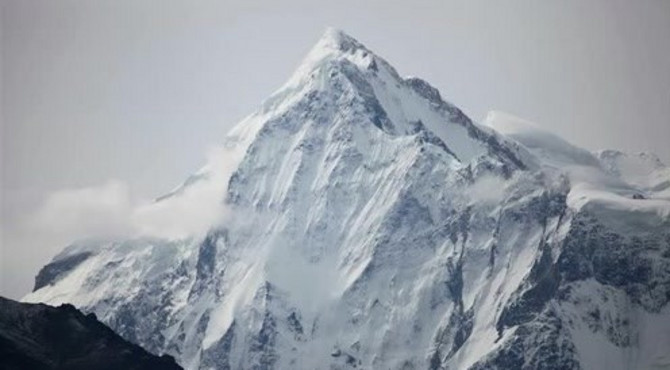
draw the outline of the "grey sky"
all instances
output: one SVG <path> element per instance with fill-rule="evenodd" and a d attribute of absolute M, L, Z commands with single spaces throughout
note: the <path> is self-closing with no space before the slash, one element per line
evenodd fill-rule
<path fill-rule="evenodd" d="M 204 162 L 207 148 L 284 82 L 327 25 L 341 28 L 387 59 L 401 74 L 421 76 L 439 88 L 444 96 L 478 121 L 491 109 L 505 110 L 535 122 L 588 149 L 615 148 L 632 151 L 649 150 L 670 161 L 670 1 L 577 0 L 561 1 L 296 1 L 143 1 L 1 0 L 2 168 L 1 186 L 2 230 L 0 294 L 16 298 L 30 290 L 35 272 L 69 241 L 75 230 L 50 230 L 48 225 L 34 225 L 34 217 L 49 194 L 62 189 L 99 186 L 115 179 L 128 188 L 132 199 L 147 199 L 168 191 Z"/>

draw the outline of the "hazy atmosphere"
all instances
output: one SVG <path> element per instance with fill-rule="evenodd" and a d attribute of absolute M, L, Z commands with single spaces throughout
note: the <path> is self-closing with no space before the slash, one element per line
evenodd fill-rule
<path fill-rule="evenodd" d="M 343 30 L 392 63 L 402 75 L 420 76 L 439 88 L 444 98 L 461 108 L 477 122 L 491 110 L 501 110 L 523 117 L 585 148 L 654 152 L 668 164 L 670 158 L 670 2 L 661 0 L 629 1 L 419 1 L 408 3 L 375 1 L 285 2 L 231 1 L 138 1 L 1 1 L 1 204 L 0 295 L 18 299 L 30 291 L 38 270 L 74 238 L 107 236 L 126 232 L 128 225 L 124 220 L 134 209 L 171 190 L 202 165 L 228 129 L 252 111 L 290 76 L 296 66 L 329 25 Z"/>

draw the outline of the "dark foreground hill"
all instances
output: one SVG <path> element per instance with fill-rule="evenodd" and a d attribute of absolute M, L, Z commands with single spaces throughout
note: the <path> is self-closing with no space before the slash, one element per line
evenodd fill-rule
<path fill-rule="evenodd" d="M 171 356 L 154 356 L 140 347 L 123 339 L 102 323 L 93 314 L 85 315 L 72 306 L 67 304 L 56 307 L 40 304 L 21 303 L 0 297 L 0 369 L 34 370 L 47 369 L 66 369 L 70 370 L 81 369 L 133 369 L 140 370 L 151 369 L 172 370 L 181 369 Z"/>

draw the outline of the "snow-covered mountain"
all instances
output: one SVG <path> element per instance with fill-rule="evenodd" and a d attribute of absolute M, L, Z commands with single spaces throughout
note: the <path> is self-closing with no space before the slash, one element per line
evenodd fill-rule
<path fill-rule="evenodd" d="M 423 79 L 401 77 L 387 62 L 344 33 L 328 29 L 290 80 L 221 142 L 226 153 L 153 205 L 159 211 L 171 203 L 210 198 L 223 216 L 214 219 L 207 232 L 172 239 L 148 237 L 102 242 L 79 242 L 68 247 L 39 272 L 34 291 L 23 300 L 56 304 L 67 302 L 96 315 L 125 338 L 157 353 L 168 353 L 187 369 L 350 369 L 632 369 L 670 367 L 670 171 L 653 155 L 632 156 L 612 151 L 590 153 L 520 119 L 496 111 L 482 124 L 474 123 Z"/>

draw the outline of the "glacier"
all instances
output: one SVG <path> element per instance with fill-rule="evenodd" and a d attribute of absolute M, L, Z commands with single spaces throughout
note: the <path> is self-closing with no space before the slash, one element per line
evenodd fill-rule
<path fill-rule="evenodd" d="M 136 237 L 73 242 L 37 274 L 35 290 L 24 298 L 24 302 L 67 303 L 94 314 L 123 337 L 157 354 L 170 354 L 186 369 L 382 369 L 648 369 L 670 368 L 670 169 L 651 153 L 631 154 L 610 150 L 593 153 L 573 145 L 527 121 L 502 112 L 492 112 L 479 124 L 441 97 L 439 91 L 418 77 L 402 78 L 390 64 L 343 31 L 328 29 L 285 85 L 220 141 L 224 155 L 218 156 L 180 186 L 148 207 L 147 218 L 176 209 L 169 204 L 198 201 L 208 213 L 221 213 L 202 231 L 166 236 L 140 235 Z"/>

